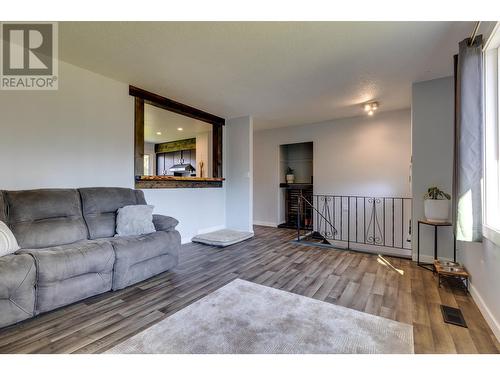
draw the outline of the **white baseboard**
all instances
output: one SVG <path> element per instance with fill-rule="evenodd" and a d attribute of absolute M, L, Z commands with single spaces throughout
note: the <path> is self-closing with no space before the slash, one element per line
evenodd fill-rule
<path fill-rule="evenodd" d="M 401 249 L 389 247 L 368 245 L 369 244 L 364 244 L 350 243 L 350 249 L 354 251 L 359 251 L 382 255 L 402 257 L 410 259 L 411 257 L 411 249 Z M 341 249 L 346 247 L 346 242 L 340 241 L 336 241 L 330 240 L 329 243 Z"/>
<path fill-rule="evenodd" d="M 425 255 L 421 254 L 420 257 L 420 262 L 423 263 L 433 263 L 434 261 L 434 256 L 429 255 Z M 454 260 L 450 258 L 440 257 L 438 258 L 447 261 L 452 261 Z M 412 260 L 416 262 L 417 260 L 417 258 L 415 254 L 413 254 L 413 258 Z"/>
<path fill-rule="evenodd" d="M 271 227 L 276 227 L 279 225 L 276 223 L 272 222 L 268 222 L 264 221 L 254 220 L 253 223 L 255 225 Z"/>
<path fill-rule="evenodd" d="M 485 303 L 483 299 L 477 290 L 472 283 L 469 286 L 469 290 L 472 297 L 481 312 L 487 323 L 493 332 L 498 341 L 500 341 L 500 323 L 496 319 Z"/>
<path fill-rule="evenodd" d="M 217 225 L 219 226 L 214 226 L 201 229 L 197 231 L 196 235 L 199 234 L 203 234 L 219 230 L 224 229 L 227 227 L 224 225 Z M 182 237 L 181 240 L 181 244 L 183 244 L 190 243 L 193 236 L 195 235 L 191 235 L 188 237 Z"/>

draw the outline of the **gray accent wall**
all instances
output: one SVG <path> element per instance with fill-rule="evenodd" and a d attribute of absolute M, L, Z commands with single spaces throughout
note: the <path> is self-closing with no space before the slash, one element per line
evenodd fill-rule
<path fill-rule="evenodd" d="M 417 221 L 424 217 L 424 196 L 429 186 L 437 186 L 451 194 L 453 178 L 454 121 L 454 87 L 453 76 L 427 81 L 413 83 L 412 89 L 412 168 L 413 224 L 412 237 L 413 257 L 416 261 L 418 239 L 417 238 Z M 453 258 L 453 232 L 451 226 L 438 229 L 438 247 L 440 256 L 449 258 Z M 424 260 L 428 261 L 432 260 L 433 252 L 433 228 L 422 225 L 421 238 L 421 253 L 425 256 Z"/>

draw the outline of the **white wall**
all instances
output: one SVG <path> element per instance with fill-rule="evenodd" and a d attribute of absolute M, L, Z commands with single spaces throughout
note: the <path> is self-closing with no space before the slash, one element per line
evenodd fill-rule
<path fill-rule="evenodd" d="M 500 342 L 500 294 L 499 290 L 500 282 L 500 247 L 483 237 L 483 243 L 474 243 L 458 242 L 458 257 L 460 262 L 464 264 L 471 276 L 471 294 L 482 313 L 498 339 Z"/>
<path fill-rule="evenodd" d="M 229 161 L 225 167 L 226 185 L 226 219 L 228 228 L 253 232 L 253 120 L 249 116 L 232 119 L 226 122 L 225 158 Z"/>
<path fill-rule="evenodd" d="M 454 119 L 454 87 L 453 76 L 439 79 L 414 83 L 412 87 L 412 181 L 413 203 L 413 234 L 412 239 L 413 257 L 416 261 L 417 242 L 417 220 L 424 217 L 424 207 L 423 197 L 428 187 L 437 186 L 451 194 L 453 178 Z M 438 230 L 438 252 L 439 257 L 453 258 L 453 232 L 451 227 L 443 227 Z M 433 228 L 421 224 L 421 252 L 424 256 L 424 261 L 431 261 L 433 254 Z"/>
<path fill-rule="evenodd" d="M 178 229 L 182 237 L 182 243 L 190 242 L 191 238 L 197 234 L 209 232 L 221 229 L 225 227 L 225 201 L 224 188 L 196 188 L 194 189 L 148 189 L 144 190 L 145 196 L 148 203 L 155 206 L 155 213 L 160 213 L 175 217 L 179 222 Z"/>
<path fill-rule="evenodd" d="M 62 187 L 107 186 L 134 187 L 133 131 L 134 112 L 133 99 L 128 94 L 128 85 L 60 61 L 59 68 L 59 91 L 0 91 L 0 189 L 22 189 Z M 145 191 L 148 202 L 156 206 L 155 212 L 173 216 L 180 220 L 179 230 L 185 242 L 195 234 L 215 228 L 222 228 L 225 224 L 225 193 L 223 189 L 166 189 Z"/>
<path fill-rule="evenodd" d="M 0 189 L 24 189 L 50 187 L 101 186 L 132 186 L 134 177 L 133 162 L 133 118 L 134 114 L 133 99 L 128 94 L 126 85 L 62 62 L 59 66 L 60 76 L 59 91 L 0 91 Z"/>
<path fill-rule="evenodd" d="M 212 152 L 212 131 L 207 132 L 196 134 L 196 176 L 199 177 L 212 177 L 212 160 L 213 156 Z M 200 163 L 202 160 L 204 164 L 203 169 L 203 176 L 201 175 Z"/>
<path fill-rule="evenodd" d="M 291 127 L 258 131 L 254 132 L 254 223 L 265 225 L 278 225 L 282 216 L 282 209 L 279 205 L 282 192 L 279 187 L 280 179 L 280 145 L 303 142 L 313 142 L 313 156 L 314 194 L 323 194 L 365 195 L 410 197 L 409 171 L 411 142 L 410 137 L 410 110 L 401 111 L 381 112 L 372 117 L 365 116 Z"/>

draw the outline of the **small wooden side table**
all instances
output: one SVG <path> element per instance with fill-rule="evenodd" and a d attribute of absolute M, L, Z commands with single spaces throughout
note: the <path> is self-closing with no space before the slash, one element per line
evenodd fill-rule
<path fill-rule="evenodd" d="M 448 266 L 438 260 L 434 260 L 434 269 L 438 276 L 438 287 L 441 287 L 442 282 L 442 278 L 447 279 L 456 279 L 460 282 L 458 284 L 463 288 L 467 295 L 469 287 L 469 275 L 465 268 L 461 266 Z"/>
<path fill-rule="evenodd" d="M 438 260 L 438 248 L 437 244 L 438 230 L 439 227 L 449 227 L 454 225 L 450 222 L 435 222 L 422 219 L 418 220 L 417 229 L 417 265 L 421 267 L 431 271 L 435 271 L 433 263 L 424 263 L 420 262 L 420 225 L 422 224 L 434 227 L 434 261 Z M 453 250 L 454 248 L 453 262 L 456 262 L 456 247 L 455 234 L 453 234 Z"/>

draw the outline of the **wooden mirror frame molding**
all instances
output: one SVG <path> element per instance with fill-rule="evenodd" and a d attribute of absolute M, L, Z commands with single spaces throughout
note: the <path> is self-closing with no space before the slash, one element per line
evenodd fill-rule
<path fill-rule="evenodd" d="M 222 170 L 222 147 L 223 139 L 222 134 L 225 123 L 225 119 L 167 98 L 130 85 L 129 88 L 129 94 L 135 98 L 135 105 L 134 120 L 135 126 L 134 149 L 134 163 L 135 187 L 139 189 L 164 188 L 190 188 L 221 187 L 224 180 Z M 148 104 L 179 114 L 205 122 L 212 125 L 212 139 L 213 165 L 212 178 L 188 177 L 162 176 L 142 176 L 143 170 L 144 144 L 144 104 Z"/>

